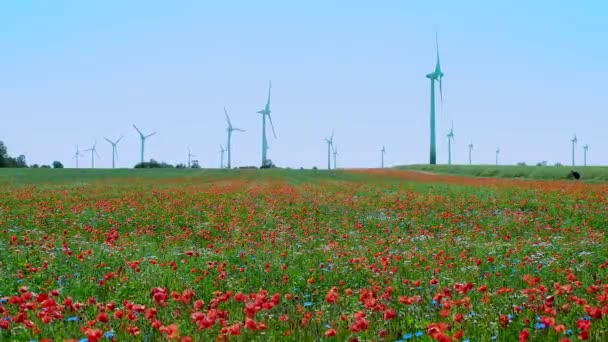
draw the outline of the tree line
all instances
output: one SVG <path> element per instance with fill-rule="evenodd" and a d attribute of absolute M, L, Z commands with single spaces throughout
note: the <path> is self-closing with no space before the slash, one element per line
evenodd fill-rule
<path fill-rule="evenodd" d="M 8 148 L 6 146 L 3 141 L 0 141 L 0 168 L 29 168 L 27 167 L 36 168 L 51 168 L 51 166 L 54 168 L 63 168 L 63 164 L 58 161 L 54 161 L 51 165 L 42 165 L 35 164 L 28 166 L 25 155 L 20 155 L 16 157 L 11 157 L 8 152 Z"/>

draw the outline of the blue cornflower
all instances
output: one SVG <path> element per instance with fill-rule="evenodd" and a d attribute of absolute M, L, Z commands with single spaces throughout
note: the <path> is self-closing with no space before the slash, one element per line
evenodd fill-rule
<path fill-rule="evenodd" d="M 68 317 L 66 320 L 69 322 L 74 322 L 79 320 L 77 316 L 70 316 L 72 317 Z"/>
<path fill-rule="evenodd" d="M 109 331 L 105 333 L 104 336 L 109 339 L 112 339 L 115 335 L 113 331 Z"/>
<path fill-rule="evenodd" d="M 432 305 L 438 305 L 438 303 L 434 298 L 431 302 Z"/>
<path fill-rule="evenodd" d="M 567 335 L 569 336 L 573 334 L 573 330 L 572 329 L 568 329 L 566 332 L 566 336 Z"/>
<path fill-rule="evenodd" d="M 6 298 L 0 298 L 0 304 L 3 303 L 7 302 L 9 300 Z"/>
<path fill-rule="evenodd" d="M 17 282 L 19 283 L 23 283 L 24 280 L 22 279 L 18 279 Z"/>
<path fill-rule="evenodd" d="M 584 315 L 583 320 L 590 321 L 591 319 L 591 317 L 589 316 L 585 316 Z"/>
<path fill-rule="evenodd" d="M 325 323 L 324 326 L 324 328 L 328 329 L 331 328 L 331 327 L 332 326 L 327 323 Z"/>
<path fill-rule="evenodd" d="M 305 302 L 302 304 L 306 307 L 309 307 L 313 305 L 313 303 L 311 302 Z"/>
<path fill-rule="evenodd" d="M 507 317 L 510 321 L 511 320 L 514 318 L 514 315 L 510 314 L 508 314 Z"/>
<path fill-rule="evenodd" d="M 461 342 L 470 342 L 470 340 L 469 339 L 465 339 Z"/>
<path fill-rule="evenodd" d="M 492 335 L 491 340 L 497 340 L 497 336 L 493 336 Z"/>
<path fill-rule="evenodd" d="M 83 338 L 78 341 L 80 342 L 88 342 L 88 338 Z"/>
<path fill-rule="evenodd" d="M 303 298 L 310 298 L 311 296 L 311 294 L 305 294 L 304 293 Z"/>
<path fill-rule="evenodd" d="M 403 339 L 406 340 L 412 339 L 413 337 L 414 336 L 410 333 L 407 333 L 403 335 Z"/>
<path fill-rule="evenodd" d="M 536 328 L 534 329 L 545 329 L 546 327 L 547 326 L 543 323 L 536 323 L 534 327 Z"/>
<path fill-rule="evenodd" d="M 415 334 L 416 337 L 420 337 L 424 335 L 425 334 L 421 331 L 417 331 Z"/>

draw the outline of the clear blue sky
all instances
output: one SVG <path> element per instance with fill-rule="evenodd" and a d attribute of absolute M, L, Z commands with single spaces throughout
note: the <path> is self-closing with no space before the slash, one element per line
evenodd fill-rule
<path fill-rule="evenodd" d="M 25 154 L 29 163 L 49 163 L 57 159 L 72 167 L 75 144 L 87 149 L 97 139 L 101 167 L 111 166 L 111 146 L 102 139 L 126 135 L 119 147 L 118 166 L 131 167 L 139 160 L 139 139 L 130 124 L 135 123 L 146 132 L 159 131 L 146 145 L 146 157 L 173 163 L 185 162 L 189 145 L 204 167 L 219 165 L 219 144 L 226 140 L 223 106 L 227 106 L 235 125 L 248 131 L 234 136 L 233 165 L 260 165 L 261 118 L 256 112 L 264 107 L 269 78 L 273 83 L 272 111 L 278 139 L 270 138 L 269 157 L 282 166 L 326 167 L 326 146 L 323 140 L 335 128 L 339 167 L 378 167 L 381 145 L 387 146 L 386 164 L 428 163 L 429 127 L 429 81 L 424 76 L 433 70 L 435 59 L 435 30 L 439 32 L 440 49 L 444 73 L 444 102 L 438 113 L 438 162 L 447 163 L 447 133 L 452 119 L 455 126 L 454 161 L 466 164 L 468 143 L 475 143 L 474 163 L 494 163 L 494 150 L 500 145 L 502 163 L 549 161 L 570 164 L 570 140 L 575 132 L 579 137 L 578 163 L 582 163 L 582 144 L 589 143 L 589 163 L 608 164 L 608 110 L 605 85 L 608 74 L 608 3 L 604 1 L 395 1 L 327 0 L 293 1 L 36 1 L 20 0 L 0 3 L 0 139 L 5 141 L 12 155 Z M 89 165 L 89 157 L 81 159 L 81 165 Z"/>

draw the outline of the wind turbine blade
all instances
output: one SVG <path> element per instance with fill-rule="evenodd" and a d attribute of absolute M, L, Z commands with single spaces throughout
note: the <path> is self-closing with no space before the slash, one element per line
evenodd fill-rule
<path fill-rule="evenodd" d="M 124 136 L 122 134 L 117 141 L 114 143 L 117 144 L 122 140 Z"/>
<path fill-rule="evenodd" d="M 229 128 L 230 129 L 232 129 L 232 125 L 228 114 L 225 106 L 224 109 L 224 110 L 227 121 Z"/>
<path fill-rule="evenodd" d="M 140 135 L 141 136 L 143 137 L 143 133 L 133 124 L 133 126 L 137 131 Z"/>
<path fill-rule="evenodd" d="M 114 145 L 114 142 L 113 142 L 107 138 L 105 136 L 104 138 L 105 140 L 111 144 Z"/>
<path fill-rule="evenodd" d="M 271 126 L 273 134 L 276 140 L 277 137 L 275 131 L 275 130 L 272 119 L 270 113 L 268 116 Z"/>
<path fill-rule="evenodd" d="M 269 88 L 268 93 L 267 106 L 269 106 L 271 97 L 271 92 L 272 84 L 270 80 L 269 83 Z"/>
<path fill-rule="evenodd" d="M 156 134 L 158 132 L 154 132 L 150 134 L 146 136 L 144 137 L 147 138 L 148 138 Z"/>

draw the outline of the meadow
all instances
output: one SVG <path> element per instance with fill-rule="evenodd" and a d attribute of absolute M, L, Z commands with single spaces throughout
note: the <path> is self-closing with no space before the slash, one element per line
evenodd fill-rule
<path fill-rule="evenodd" d="M 530 179 L 545 180 L 572 180 L 571 171 L 577 171 L 581 176 L 580 181 L 597 183 L 604 182 L 608 182 L 608 167 L 602 166 L 538 166 L 494 165 L 447 165 L 411 165 L 399 167 L 397 169 L 420 171 L 442 174 L 446 174 L 462 176 Z"/>
<path fill-rule="evenodd" d="M 470 341 L 604 341 L 608 333 L 608 185 L 577 182 L 492 179 L 432 175 L 400 170 L 305 171 L 272 170 L 218 171 L 200 170 L 0 170 L 0 341 Z"/>

